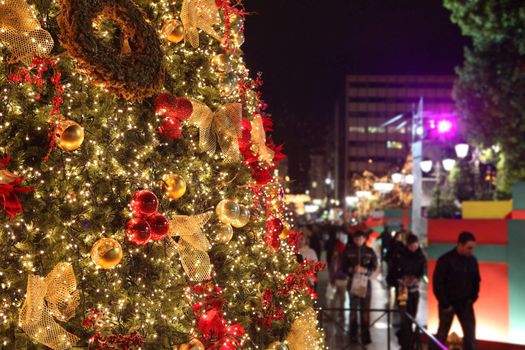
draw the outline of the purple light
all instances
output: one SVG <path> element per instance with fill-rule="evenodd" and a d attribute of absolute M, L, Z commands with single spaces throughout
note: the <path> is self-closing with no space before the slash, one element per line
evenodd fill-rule
<path fill-rule="evenodd" d="M 444 120 L 446 119 L 438 121 L 437 126 L 438 133 L 443 134 L 449 133 L 452 130 L 453 126 L 452 122 L 449 120 Z"/>

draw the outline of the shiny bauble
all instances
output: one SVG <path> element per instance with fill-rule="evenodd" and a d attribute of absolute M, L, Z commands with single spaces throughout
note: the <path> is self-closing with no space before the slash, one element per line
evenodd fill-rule
<path fill-rule="evenodd" d="M 289 237 L 291 229 L 288 224 L 284 224 L 283 227 L 283 229 L 279 236 L 281 240 L 287 239 Z"/>
<path fill-rule="evenodd" d="M 168 219 L 164 215 L 160 214 L 154 214 L 147 218 L 147 220 L 151 230 L 151 240 L 159 240 L 163 239 L 168 235 L 170 226 Z"/>
<path fill-rule="evenodd" d="M 172 19 L 165 22 L 162 28 L 162 36 L 167 40 L 172 43 L 176 44 L 180 42 L 184 39 L 184 28 L 181 22 L 174 19 Z"/>
<path fill-rule="evenodd" d="M 203 344 L 198 340 L 196 339 L 192 339 L 189 343 L 183 344 L 179 346 L 178 350 L 205 350 L 205 348 Z"/>
<path fill-rule="evenodd" d="M 122 248 L 119 242 L 111 238 L 103 238 L 95 242 L 90 252 L 91 259 L 97 266 L 103 269 L 109 269 L 114 267 L 120 263 L 123 257 L 123 253 Z"/>
<path fill-rule="evenodd" d="M 151 238 L 151 228 L 148 222 L 145 218 L 134 218 L 128 221 L 127 228 L 127 238 L 129 242 L 135 245 L 141 246 L 147 244 Z"/>
<path fill-rule="evenodd" d="M 266 228 L 268 232 L 274 236 L 279 236 L 283 231 L 284 230 L 284 226 L 281 220 L 277 218 L 271 218 L 273 219 L 269 219 L 266 223 Z"/>
<path fill-rule="evenodd" d="M 243 18 L 239 14 L 233 13 L 229 15 L 229 22 L 230 30 L 234 32 L 239 32 L 242 30 L 243 24 Z"/>
<path fill-rule="evenodd" d="M 243 227 L 249 223 L 250 219 L 250 211 L 248 207 L 241 205 L 239 207 L 239 214 L 231 223 L 235 228 L 239 228 Z"/>
<path fill-rule="evenodd" d="M 227 55 L 225 54 L 219 54 L 215 56 L 212 58 L 211 63 L 212 68 L 216 73 L 223 74 L 231 71 L 231 63 Z"/>
<path fill-rule="evenodd" d="M 240 208 L 238 204 L 231 200 L 226 200 L 221 201 L 216 207 L 216 213 L 219 219 L 222 223 L 229 224 L 238 217 L 240 212 Z"/>
<path fill-rule="evenodd" d="M 139 217 L 152 215 L 157 212 L 158 206 L 158 199 L 156 195 L 152 192 L 148 190 L 142 190 L 135 193 L 130 203 L 131 208 L 134 215 Z"/>
<path fill-rule="evenodd" d="M 223 223 L 220 223 L 215 226 L 214 231 L 215 241 L 220 244 L 227 244 L 232 239 L 233 235 L 233 229 L 231 225 Z"/>
<path fill-rule="evenodd" d="M 170 200 L 177 200 L 181 198 L 185 194 L 187 189 L 187 185 L 185 181 L 181 176 L 174 174 L 168 174 L 163 177 L 163 190 L 164 196 Z"/>
<path fill-rule="evenodd" d="M 228 96 L 238 89 L 238 82 L 237 78 L 234 73 L 227 73 L 229 74 L 224 74 L 220 75 L 219 80 L 219 84 L 218 84 L 220 91 L 223 96 Z"/>
<path fill-rule="evenodd" d="M 84 140 L 84 129 L 77 123 L 71 120 L 65 120 L 60 122 L 56 136 L 56 144 L 62 149 L 66 151 L 74 151 L 79 148 L 82 144 Z"/>
<path fill-rule="evenodd" d="M 289 349 L 287 345 L 285 343 L 277 341 L 276 341 L 272 343 L 271 343 L 267 349 L 268 350 L 287 350 Z"/>
<path fill-rule="evenodd" d="M 239 47 L 243 45 L 245 40 L 244 33 L 240 32 L 236 32 L 238 33 L 233 33 L 230 37 L 231 42 L 234 46 Z"/>

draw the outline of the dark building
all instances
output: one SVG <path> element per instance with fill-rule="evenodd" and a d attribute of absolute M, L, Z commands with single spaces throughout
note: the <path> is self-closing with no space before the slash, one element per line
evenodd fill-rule
<path fill-rule="evenodd" d="M 366 170 L 378 175 L 384 175 L 403 165 L 410 151 L 410 145 L 412 134 L 410 123 L 402 124 L 397 123 L 386 127 L 382 126 L 386 121 L 402 113 L 411 113 L 419 98 L 423 97 L 425 102 L 425 110 L 434 113 L 451 113 L 454 109 L 454 104 L 451 95 L 454 76 L 440 75 L 350 75 L 346 76 L 345 113 L 344 161 L 345 195 L 352 193 L 351 181 L 354 174 L 361 174 Z"/>

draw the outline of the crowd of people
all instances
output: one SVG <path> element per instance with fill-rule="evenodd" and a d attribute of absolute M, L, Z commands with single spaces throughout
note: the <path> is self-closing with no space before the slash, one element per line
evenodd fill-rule
<path fill-rule="evenodd" d="M 381 273 L 381 261 L 386 267 L 385 286 L 395 290 L 395 304 L 415 319 L 418 312 L 421 284 L 427 273 L 427 260 L 417 236 L 408 230 L 393 231 L 382 235 L 377 243 L 369 239 L 369 232 L 362 228 L 348 230 L 335 226 L 306 226 L 304 237 L 301 241 L 299 253 L 306 259 L 319 261 L 323 249 L 326 253 L 326 260 L 328 264 L 330 283 L 329 290 L 330 308 L 337 311 L 334 317 L 344 323 L 345 300 L 348 294 L 350 302 L 350 341 L 367 345 L 372 342 L 370 330 L 370 314 L 372 290 L 371 280 Z M 459 235 L 456 247 L 438 259 L 433 277 L 433 291 L 439 303 L 439 326 L 436 338 L 444 344 L 449 333 L 454 315 L 458 317 L 464 333 L 464 350 L 475 350 L 475 320 L 473 306 L 479 295 L 480 276 L 477 261 L 473 255 L 475 244 L 475 236 L 467 231 Z M 403 338 L 398 330 L 399 341 L 403 343 Z"/>

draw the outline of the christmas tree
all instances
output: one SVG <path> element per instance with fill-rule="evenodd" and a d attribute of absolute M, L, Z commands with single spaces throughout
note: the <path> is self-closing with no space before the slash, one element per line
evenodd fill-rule
<path fill-rule="evenodd" d="M 251 76 L 243 61 L 241 49 L 246 12 L 240 3 L 229 0 L 0 0 L 0 193 L 0 347 L 7 349 L 46 348 L 141 349 L 321 349 L 323 343 L 316 323 L 311 282 L 320 266 L 311 262 L 296 262 L 296 243 L 301 233 L 294 231 L 285 208 L 281 181 L 274 170 L 284 155 L 268 136 L 272 126 L 260 96 L 261 77 Z"/>

